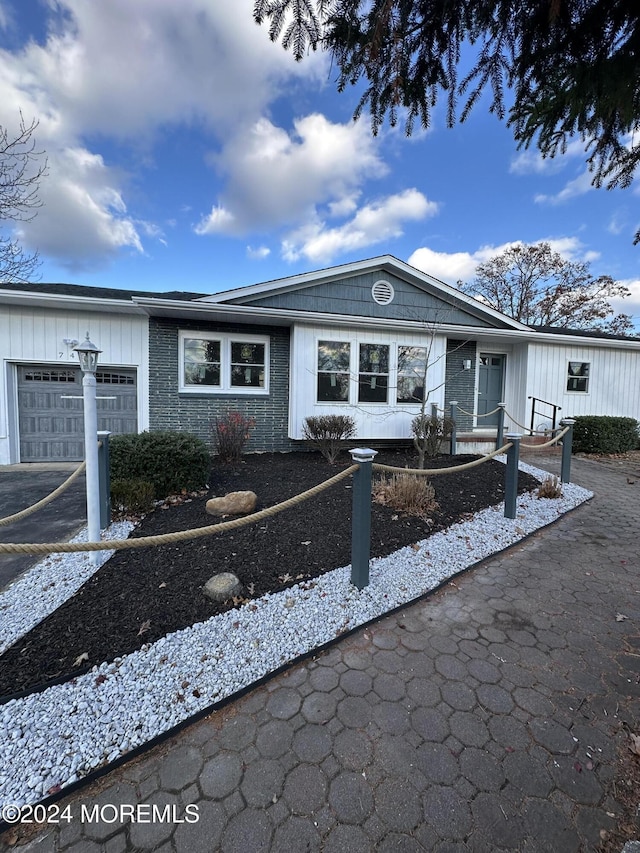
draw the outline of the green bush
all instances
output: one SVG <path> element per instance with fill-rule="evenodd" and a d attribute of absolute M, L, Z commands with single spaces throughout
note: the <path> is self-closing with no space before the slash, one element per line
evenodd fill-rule
<path fill-rule="evenodd" d="M 306 417 L 303 426 L 303 436 L 307 443 L 319 451 L 330 464 L 334 464 L 340 452 L 343 448 L 346 440 L 354 436 L 356 428 L 354 418 L 343 415 L 326 415 Z"/>
<path fill-rule="evenodd" d="M 154 507 L 155 489 L 154 484 L 148 481 L 136 479 L 121 479 L 112 481 L 110 487 L 112 508 L 116 511 L 123 511 L 127 513 L 147 513 Z"/>
<path fill-rule="evenodd" d="M 117 435 L 110 439 L 110 478 L 112 483 L 118 480 L 143 480 L 153 483 L 156 499 L 163 499 L 184 489 L 190 491 L 202 488 L 207 483 L 210 471 L 211 459 L 207 444 L 198 437 L 188 433 L 175 431 L 154 431 L 137 434 Z"/>
<path fill-rule="evenodd" d="M 640 423 L 631 417 L 596 416 L 577 416 L 573 432 L 573 452 L 596 453 L 621 453 L 638 448 Z"/>

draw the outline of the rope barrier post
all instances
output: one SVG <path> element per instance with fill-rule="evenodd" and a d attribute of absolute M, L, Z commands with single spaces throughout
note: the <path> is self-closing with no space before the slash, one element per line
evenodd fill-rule
<path fill-rule="evenodd" d="M 496 444 L 495 448 L 496 450 L 502 447 L 503 442 L 505 413 L 506 403 L 500 402 L 498 405 L 498 418 L 497 431 Z"/>
<path fill-rule="evenodd" d="M 359 468 L 353 474 L 352 540 L 351 582 L 360 590 L 369 584 L 370 538 L 371 524 L 371 502 L 372 462 L 378 451 L 367 448 L 355 448 L 350 451 L 353 462 L 358 464 Z"/>
<path fill-rule="evenodd" d="M 458 401 L 450 401 L 450 416 L 452 421 L 451 444 L 451 448 L 450 452 L 452 456 L 457 455 L 457 411 Z"/>
<path fill-rule="evenodd" d="M 576 420 L 571 418 L 566 418 L 559 421 L 562 427 L 568 427 L 568 432 L 563 436 L 562 441 L 561 480 L 562 483 L 570 483 L 570 477 L 572 448 L 573 428 Z"/>
<path fill-rule="evenodd" d="M 110 431 L 98 431 L 97 434 L 99 442 L 98 455 L 99 490 L 100 494 L 100 528 L 103 529 L 107 528 L 111 522 L 110 481 L 109 435 L 111 435 Z"/>
<path fill-rule="evenodd" d="M 518 487 L 518 477 L 519 457 L 521 433 L 507 433 L 505 437 L 512 445 L 507 451 L 507 462 L 505 476 L 505 500 L 504 517 L 512 519 L 516 518 L 516 503 Z"/>

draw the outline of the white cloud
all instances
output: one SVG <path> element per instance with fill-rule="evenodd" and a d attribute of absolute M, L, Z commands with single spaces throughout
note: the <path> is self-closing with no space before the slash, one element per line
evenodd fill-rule
<path fill-rule="evenodd" d="M 38 117 L 37 144 L 47 151 L 50 166 L 48 179 L 42 184 L 44 206 L 35 220 L 20 227 L 26 243 L 73 265 L 85 262 L 94 253 L 108 258 L 116 247 L 129 246 L 141 251 L 140 235 L 126 211 L 126 176 L 117 173 L 97 155 L 92 139 L 118 140 L 142 152 L 153 152 L 152 145 L 161 131 L 181 125 L 194 125 L 222 141 L 237 133 L 239 125 L 250 126 L 291 78 L 317 78 L 326 64 L 326 56 L 316 54 L 303 63 L 295 63 L 290 54 L 269 40 L 267 31 L 253 22 L 251 0 L 222 5 L 205 0 L 111 0 L 107 3 L 88 3 L 84 0 L 53 0 L 42 7 L 49 16 L 49 32 L 42 44 L 31 39 L 18 51 L 0 50 L 0 126 L 16 127 L 21 109 L 27 121 Z M 0 29 L 10 23 L 6 4 L 0 0 Z M 81 151 L 88 161 L 83 167 L 77 162 Z"/>
<path fill-rule="evenodd" d="M 566 183 L 564 187 L 557 193 L 551 195 L 545 194 L 536 194 L 534 200 L 536 203 L 558 205 L 577 197 L 585 194 L 594 189 L 592 184 L 593 176 L 587 169 L 577 177 Z"/>
<path fill-rule="evenodd" d="M 473 252 L 459 252 L 453 253 L 437 252 L 427 247 L 422 247 L 413 252 L 408 260 L 409 264 L 453 286 L 459 281 L 470 282 L 475 276 L 477 266 L 512 247 L 526 245 L 523 241 L 517 240 L 497 245 L 485 245 Z M 552 250 L 568 260 L 593 261 L 599 257 L 598 253 L 587 250 L 577 237 L 561 237 L 559 238 L 541 238 L 538 242 L 548 242 Z"/>
<path fill-rule="evenodd" d="M 270 255 L 271 251 L 268 247 L 264 246 L 255 247 L 247 246 L 246 252 L 248 258 L 256 260 L 260 260 L 264 259 Z"/>
<path fill-rule="evenodd" d="M 324 223 L 317 221 L 309 223 L 294 231 L 285 238 L 282 245 L 283 256 L 291 262 L 303 257 L 313 262 L 327 262 L 341 252 L 352 251 L 399 237 L 403 232 L 403 223 L 407 221 L 417 221 L 436 214 L 438 209 L 437 203 L 429 201 L 422 193 L 415 189 L 409 189 L 362 207 L 351 220 L 337 227 L 327 228 Z"/>
<path fill-rule="evenodd" d="M 579 138 L 569 143 L 564 154 L 559 154 L 555 157 L 543 157 L 538 149 L 525 149 L 512 158 L 509 168 L 510 173 L 518 175 L 550 175 L 558 172 L 567 166 L 569 160 L 585 155 L 585 149 L 584 144 Z"/>
<path fill-rule="evenodd" d="M 275 227 L 302 220 L 311 221 L 317 214 L 317 206 L 327 204 L 329 215 L 336 216 L 351 212 L 355 207 L 361 184 L 365 179 L 384 175 L 386 167 L 378 155 L 376 145 L 365 122 L 332 123 L 322 114 L 312 114 L 296 120 L 291 135 L 264 117 L 256 122 L 250 131 L 231 141 L 217 159 L 218 168 L 227 181 L 221 204 L 215 206 L 194 228 L 198 234 L 241 234 L 253 229 L 257 230 Z"/>
<path fill-rule="evenodd" d="M 127 209 L 115 177 L 105 165 L 101 157 L 82 148 L 68 148 L 49 155 L 49 177 L 42 181 L 40 194 L 43 206 L 33 220 L 19 228 L 20 237 L 26 246 L 60 259 L 73 269 L 93 264 L 93 259 L 106 259 L 121 248 L 128 247 L 142 253 L 140 237 L 135 224 L 127 214 Z"/>
<path fill-rule="evenodd" d="M 620 313 L 630 314 L 634 319 L 637 331 L 636 334 L 640 334 L 640 278 L 634 279 L 623 279 L 618 282 L 628 288 L 630 292 L 630 296 L 626 298 L 622 299 L 615 298 L 610 300 L 615 312 Z"/>

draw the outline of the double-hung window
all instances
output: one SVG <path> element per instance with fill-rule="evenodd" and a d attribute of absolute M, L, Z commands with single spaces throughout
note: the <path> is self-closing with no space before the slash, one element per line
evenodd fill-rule
<path fill-rule="evenodd" d="M 190 331 L 181 331 L 179 335 L 179 361 L 180 379 L 179 386 L 181 392 L 248 394 L 268 394 L 268 360 L 269 340 L 265 337 L 249 335 L 232 335 L 214 332 Z"/>
<path fill-rule="evenodd" d="M 317 376 L 317 402 L 349 402 L 350 354 L 350 344 L 346 342 L 327 341 L 319 340 L 318 345 Z"/>
<path fill-rule="evenodd" d="M 421 403 L 424 398 L 424 387 L 426 378 L 427 362 L 427 348 L 418 346 L 398 346 L 397 380 L 397 402 L 402 404 Z"/>
<path fill-rule="evenodd" d="M 389 345 L 381 344 L 372 344 L 360 343 L 359 353 L 358 403 L 387 403 L 388 399 L 389 361 Z"/>
<path fill-rule="evenodd" d="M 568 365 L 567 384 L 567 391 L 572 392 L 588 393 L 590 363 L 586 362 L 569 361 Z"/>

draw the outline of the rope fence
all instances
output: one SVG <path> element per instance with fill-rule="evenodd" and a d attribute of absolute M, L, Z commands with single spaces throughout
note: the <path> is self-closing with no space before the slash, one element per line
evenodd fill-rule
<path fill-rule="evenodd" d="M 565 427 L 559 434 L 547 442 L 540 444 L 528 444 L 521 441 L 521 447 L 526 447 L 527 449 L 536 451 L 545 449 L 554 445 L 565 435 L 569 432 L 570 427 Z"/>
<path fill-rule="evenodd" d="M 460 465 L 436 469 L 416 469 L 402 468 L 374 463 L 372 466 L 373 470 L 391 473 L 396 473 L 411 474 L 419 476 L 435 476 L 456 471 L 460 471 L 476 467 L 498 455 L 507 452 L 513 445 L 511 442 L 506 444 L 502 447 L 471 462 Z"/>
<path fill-rule="evenodd" d="M 561 429 L 561 427 L 556 427 L 550 430 L 533 430 L 526 426 L 520 423 L 511 415 L 505 410 L 505 416 L 514 424 L 522 429 L 529 434 L 533 434 L 546 435 L 550 432 L 553 432 Z"/>
<path fill-rule="evenodd" d="M 91 542 L 33 543 L 29 544 L 13 543 L 8 544 L 0 543 L 0 553 L 18 553 L 39 554 L 89 552 L 111 550 L 137 549 L 186 541 L 197 538 L 240 528 L 273 516 L 280 512 L 297 505 L 319 494 L 354 473 L 360 466 L 355 464 L 326 481 L 276 505 L 238 519 L 178 532 L 123 540 L 103 540 L 99 542 Z"/>
<path fill-rule="evenodd" d="M 499 406 L 487 413 L 474 415 L 474 412 L 469 412 L 458 405 L 456 410 L 470 417 L 484 418 L 492 415 L 500 411 L 501 407 Z"/>
<path fill-rule="evenodd" d="M 16 513 L 0 519 L 0 526 L 5 526 L 22 518 L 27 517 L 52 501 L 66 490 L 86 469 L 86 462 L 82 462 L 68 478 L 59 486 L 47 496 L 29 507 Z"/>

